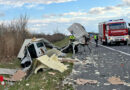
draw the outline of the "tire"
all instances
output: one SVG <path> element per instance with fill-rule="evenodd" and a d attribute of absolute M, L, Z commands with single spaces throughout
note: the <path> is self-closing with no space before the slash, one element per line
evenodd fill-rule
<path fill-rule="evenodd" d="M 125 40 L 124 45 L 127 45 L 127 41 L 126 42 Z"/>
<path fill-rule="evenodd" d="M 104 44 L 105 45 L 107 45 L 107 39 L 106 37 Z"/>
<path fill-rule="evenodd" d="M 120 46 L 120 42 L 117 42 L 116 45 L 119 46 Z"/>
<path fill-rule="evenodd" d="M 110 46 L 113 45 L 111 43 L 111 42 L 106 45 Z"/>
<path fill-rule="evenodd" d="M 105 45 L 105 42 L 102 42 L 102 45 Z"/>

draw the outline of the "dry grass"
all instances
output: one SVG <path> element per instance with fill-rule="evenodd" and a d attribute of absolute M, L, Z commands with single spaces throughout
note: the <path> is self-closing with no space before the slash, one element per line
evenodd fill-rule
<path fill-rule="evenodd" d="M 23 41 L 27 38 L 34 38 L 32 37 L 41 38 L 45 38 L 50 41 L 53 42 L 55 42 L 61 40 L 65 37 L 65 35 L 58 33 L 53 34 L 53 35 L 37 34 L 33 34 L 33 35 L 29 33 L 27 28 L 28 20 L 27 16 L 26 15 L 24 16 L 19 16 L 21 17 L 15 20 L 13 20 L 8 24 L 3 24 L 5 23 L 0 24 L 0 61 L 3 61 L 1 62 L 6 61 L 4 62 L 9 61 L 15 58 L 16 58 L 17 55 L 22 45 Z"/>

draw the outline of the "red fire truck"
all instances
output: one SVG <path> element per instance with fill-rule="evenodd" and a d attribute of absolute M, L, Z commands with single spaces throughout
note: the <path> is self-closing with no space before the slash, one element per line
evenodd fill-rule
<path fill-rule="evenodd" d="M 111 20 L 104 22 L 99 23 L 98 28 L 99 26 L 99 37 L 102 39 L 100 39 L 103 45 L 104 44 L 111 45 L 113 43 L 125 43 L 123 44 L 127 45 L 128 37 L 129 39 L 128 33 L 128 29 L 126 23 L 123 19 L 120 19 L 116 20 Z"/>

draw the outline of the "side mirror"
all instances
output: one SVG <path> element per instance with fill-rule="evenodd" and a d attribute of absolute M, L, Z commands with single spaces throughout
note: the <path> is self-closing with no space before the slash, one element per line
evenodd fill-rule
<path fill-rule="evenodd" d="M 129 28 L 130 27 L 130 23 L 128 23 Z"/>

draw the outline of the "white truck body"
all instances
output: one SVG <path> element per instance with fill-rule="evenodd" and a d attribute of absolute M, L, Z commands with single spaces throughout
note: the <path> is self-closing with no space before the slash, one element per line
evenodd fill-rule
<path fill-rule="evenodd" d="M 71 34 L 75 36 L 76 40 L 81 43 L 84 43 L 84 39 L 83 36 L 85 35 L 87 38 L 88 34 L 85 29 L 82 25 L 78 23 L 75 23 L 71 25 L 68 29 L 68 30 Z"/>

